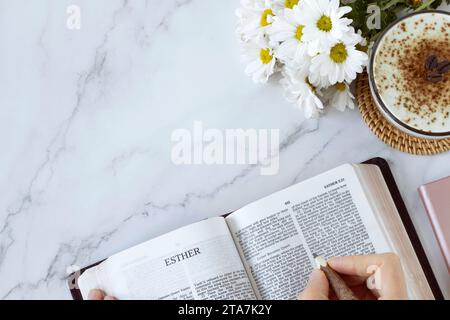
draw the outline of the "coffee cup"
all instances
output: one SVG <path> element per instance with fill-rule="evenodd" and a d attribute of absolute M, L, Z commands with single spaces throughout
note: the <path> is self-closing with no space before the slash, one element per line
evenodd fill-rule
<path fill-rule="evenodd" d="M 414 136 L 427 139 L 445 139 L 450 137 L 450 12 L 431 10 L 410 14 L 398 20 L 385 29 L 373 46 L 368 71 L 371 92 L 376 105 L 387 119 L 401 131 Z"/>

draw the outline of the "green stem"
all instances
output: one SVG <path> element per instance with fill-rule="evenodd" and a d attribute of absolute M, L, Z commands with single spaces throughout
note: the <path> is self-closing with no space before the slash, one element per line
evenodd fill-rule
<path fill-rule="evenodd" d="M 400 3 L 404 3 L 404 0 L 391 0 L 381 9 L 384 10 L 388 9 Z"/>
<path fill-rule="evenodd" d="M 429 1 L 422 4 L 422 5 L 415 9 L 415 11 L 419 11 L 423 10 L 427 8 L 436 1 L 434 0 L 429 0 Z"/>

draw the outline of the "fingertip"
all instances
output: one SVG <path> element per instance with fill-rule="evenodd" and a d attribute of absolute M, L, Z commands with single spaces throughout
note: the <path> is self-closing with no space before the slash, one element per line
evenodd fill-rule
<path fill-rule="evenodd" d="M 342 263 L 345 259 L 347 257 L 337 256 L 335 257 L 333 257 L 328 260 L 328 264 L 333 267 L 333 266 L 337 265 L 342 264 Z"/>
<path fill-rule="evenodd" d="M 88 300 L 103 300 L 105 296 L 105 294 L 102 290 L 98 289 L 93 289 L 89 292 L 88 296 Z"/>
<path fill-rule="evenodd" d="M 104 300 L 117 300 L 115 297 L 111 296 L 105 296 Z"/>
<path fill-rule="evenodd" d="M 360 256 L 340 256 L 338 257 L 334 257 L 329 259 L 328 263 L 331 268 L 336 271 L 342 274 L 351 275 L 361 275 L 361 269 L 364 264 L 364 259 Z"/>

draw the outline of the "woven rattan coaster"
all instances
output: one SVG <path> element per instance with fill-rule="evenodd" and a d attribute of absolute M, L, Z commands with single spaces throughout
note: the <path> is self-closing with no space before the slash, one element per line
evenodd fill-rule
<path fill-rule="evenodd" d="M 399 130 L 388 122 L 381 113 L 374 103 L 372 99 L 367 73 L 363 73 L 358 78 L 356 82 L 356 97 L 360 111 L 365 122 L 376 136 L 384 142 L 394 148 L 400 151 L 416 155 L 431 155 L 445 152 L 450 150 L 450 139 L 438 140 L 430 140 L 418 138 L 407 134 Z"/>

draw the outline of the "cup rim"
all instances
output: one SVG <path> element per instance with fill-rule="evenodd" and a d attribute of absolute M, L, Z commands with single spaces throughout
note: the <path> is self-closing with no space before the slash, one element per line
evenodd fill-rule
<path fill-rule="evenodd" d="M 387 26 L 380 34 L 378 38 L 375 42 L 372 48 L 369 61 L 368 76 L 369 74 L 369 84 L 372 94 L 375 99 L 377 106 L 388 116 L 387 118 L 403 131 L 428 138 L 440 139 L 450 137 L 450 131 L 440 132 L 430 132 L 421 130 L 410 126 L 397 118 L 387 107 L 380 95 L 374 79 L 374 64 L 376 53 L 381 42 L 389 31 L 404 20 L 413 16 L 432 13 L 442 14 L 450 16 L 450 12 L 442 10 L 422 10 L 424 11 L 415 12 L 408 14 L 396 20 Z"/>

